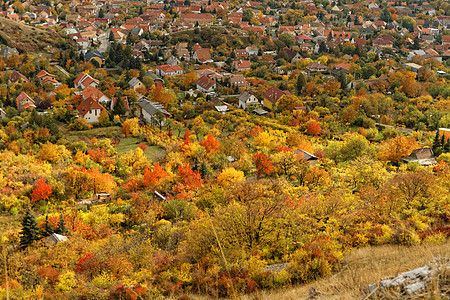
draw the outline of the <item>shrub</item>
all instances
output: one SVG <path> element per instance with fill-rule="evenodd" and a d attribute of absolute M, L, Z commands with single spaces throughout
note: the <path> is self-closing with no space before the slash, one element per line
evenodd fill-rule
<path fill-rule="evenodd" d="M 76 118 L 69 126 L 69 130 L 81 131 L 86 130 L 92 129 L 93 126 L 92 125 L 87 123 L 87 122 L 88 121 L 83 118 Z"/>

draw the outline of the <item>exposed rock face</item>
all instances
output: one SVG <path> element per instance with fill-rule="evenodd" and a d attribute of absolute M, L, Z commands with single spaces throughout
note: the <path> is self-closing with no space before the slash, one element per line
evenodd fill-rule
<path fill-rule="evenodd" d="M 439 296 L 443 299 L 450 299 L 450 258 L 444 258 L 436 257 L 436 258 L 423 267 L 418 268 L 411 271 L 405 272 L 395 277 L 386 278 L 377 283 L 369 285 L 366 289 L 366 295 L 362 299 L 398 299 L 399 295 L 406 299 L 426 296 L 430 296 L 438 298 Z"/>

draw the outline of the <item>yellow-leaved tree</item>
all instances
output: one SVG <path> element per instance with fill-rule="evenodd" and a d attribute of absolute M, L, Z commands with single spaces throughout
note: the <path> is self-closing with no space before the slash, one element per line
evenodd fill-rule
<path fill-rule="evenodd" d="M 232 167 L 224 169 L 218 176 L 217 179 L 219 185 L 223 186 L 227 186 L 236 182 L 238 182 L 244 180 L 245 176 L 244 177 L 244 172 L 237 170 Z"/>
<path fill-rule="evenodd" d="M 389 161 L 397 163 L 403 158 L 409 155 L 413 150 L 418 148 L 419 146 L 417 142 L 414 138 L 408 138 L 401 135 L 390 139 L 384 142 L 381 146 L 381 151 L 377 154 L 377 158 L 385 162 Z"/>

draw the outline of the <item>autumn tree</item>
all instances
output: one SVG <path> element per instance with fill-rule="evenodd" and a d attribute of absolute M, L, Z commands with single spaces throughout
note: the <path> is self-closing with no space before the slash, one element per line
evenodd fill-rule
<path fill-rule="evenodd" d="M 183 79 L 183 84 L 185 88 L 187 88 L 191 87 L 198 78 L 198 77 L 196 72 L 191 72 L 187 74 L 186 74 Z"/>
<path fill-rule="evenodd" d="M 140 130 L 138 120 L 137 118 L 130 118 L 132 119 L 127 119 L 126 121 L 122 123 L 122 132 L 123 132 L 125 136 L 129 137 L 131 136 L 135 137 L 139 136 L 140 132 Z"/>
<path fill-rule="evenodd" d="M 257 172 L 256 173 L 258 178 L 265 174 L 268 176 L 272 173 L 274 169 L 272 164 L 267 155 L 259 152 L 253 155 L 253 162 L 255 163 Z"/>
<path fill-rule="evenodd" d="M 311 135 L 315 135 L 316 136 L 320 135 L 322 131 L 321 127 L 319 123 L 315 121 L 310 121 L 307 127 L 307 134 Z"/>
<path fill-rule="evenodd" d="M 413 150 L 418 148 L 419 146 L 414 138 L 408 138 L 402 135 L 395 137 L 390 139 L 384 142 L 381 146 L 381 151 L 377 154 L 377 158 L 383 161 L 389 161 L 397 163 L 403 158 L 409 155 Z"/>
<path fill-rule="evenodd" d="M 52 193 L 52 188 L 49 184 L 48 185 L 42 177 L 37 183 L 31 194 L 31 199 L 35 202 L 37 202 L 43 200 L 48 200 Z"/>
<path fill-rule="evenodd" d="M 199 143 L 205 148 L 206 152 L 210 155 L 212 155 L 218 152 L 220 146 L 220 142 L 211 134 L 208 134 L 204 140 Z"/>
<path fill-rule="evenodd" d="M 236 182 L 238 182 L 244 180 L 245 176 L 244 177 L 244 172 L 234 169 L 236 168 L 231 167 L 223 170 L 220 173 L 217 177 L 217 181 L 219 185 L 224 186 L 228 186 Z"/>

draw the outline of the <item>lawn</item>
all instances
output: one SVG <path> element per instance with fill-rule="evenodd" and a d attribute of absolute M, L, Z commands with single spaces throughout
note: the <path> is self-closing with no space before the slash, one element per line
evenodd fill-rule
<path fill-rule="evenodd" d="M 102 127 L 90 129 L 91 130 L 78 131 L 62 130 L 65 135 L 67 139 L 74 140 L 82 139 L 83 140 L 89 140 L 95 137 L 99 139 L 104 138 L 120 137 L 122 134 L 122 130 L 120 126 L 111 126 L 109 127 Z"/>
<path fill-rule="evenodd" d="M 119 145 L 117 145 L 117 150 L 119 154 L 122 154 L 131 151 L 135 150 L 138 146 L 140 142 L 139 139 L 135 138 L 121 138 L 120 141 Z M 158 146 L 149 146 L 144 152 L 147 158 L 153 162 L 155 162 L 159 161 L 163 158 L 165 154 L 165 150 L 162 148 Z"/>

